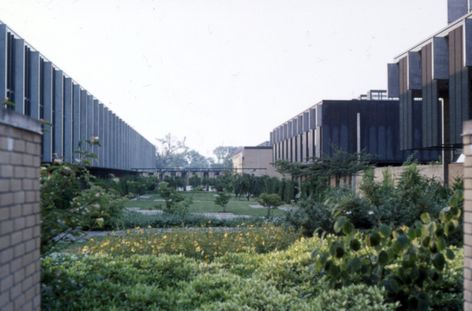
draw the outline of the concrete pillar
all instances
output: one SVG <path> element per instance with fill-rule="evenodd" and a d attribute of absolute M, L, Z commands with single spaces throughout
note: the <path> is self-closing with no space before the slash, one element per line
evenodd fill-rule
<path fill-rule="evenodd" d="M 99 132 L 98 132 L 100 139 L 100 146 L 98 152 L 98 163 L 99 167 L 105 167 L 104 164 L 105 159 L 104 158 L 104 140 L 105 142 L 104 131 L 105 122 L 104 113 L 104 106 L 101 102 L 99 105 Z"/>
<path fill-rule="evenodd" d="M 64 124 L 63 123 L 64 114 L 63 81 L 63 74 L 62 70 L 54 69 L 53 72 L 53 80 L 54 78 L 53 87 L 54 92 L 53 97 L 53 106 L 54 111 L 53 116 L 54 116 L 53 131 L 54 142 L 53 143 L 53 154 L 55 154 L 57 158 L 63 159 L 64 155 L 63 146 Z"/>
<path fill-rule="evenodd" d="M 64 86 L 63 87 L 64 118 L 63 119 L 64 125 L 63 136 L 64 160 L 69 163 L 73 163 L 73 100 L 72 79 L 67 77 L 63 79 Z"/>
<path fill-rule="evenodd" d="M 42 151 L 43 156 L 42 161 L 45 162 L 52 162 L 53 144 L 53 112 L 52 114 L 53 108 L 53 78 L 52 80 L 53 70 L 52 63 L 44 60 L 43 66 L 43 70 L 41 73 L 43 77 L 42 93 L 44 114 L 43 118 L 46 123 L 43 127 L 43 153 Z"/>
<path fill-rule="evenodd" d="M 118 149 L 118 120 L 117 116 L 113 113 L 112 118 L 112 129 L 113 127 L 112 136 L 111 150 L 112 152 L 112 167 L 116 169 L 118 168 L 118 157 L 117 153 Z"/>
<path fill-rule="evenodd" d="M 93 136 L 93 121 L 94 117 L 93 116 L 94 111 L 93 108 L 93 97 L 90 93 L 87 96 L 87 106 L 86 110 L 87 114 L 87 119 L 86 136 L 86 140 L 90 140 Z M 87 150 L 87 152 L 92 153 L 93 149 L 91 145 L 85 142 L 85 150 Z"/>
<path fill-rule="evenodd" d="M 72 100 L 73 110 L 73 124 L 72 145 L 73 155 L 72 153 L 73 163 L 75 160 L 78 156 L 77 152 L 79 148 L 79 143 L 81 139 L 81 92 L 80 85 L 73 83 L 72 88 L 72 92 L 73 92 L 72 96 L 73 102 Z"/>
<path fill-rule="evenodd" d="M 110 134 L 111 130 L 110 121 L 110 113 L 109 109 L 105 106 L 104 107 L 104 132 L 103 143 L 102 147 L 104 150 L 104 167 L 109 168 L 110 166 Z"/>
<path fill-rule="evenodd" d="M 15 111 L 22 114 L 25 114 L 25 86 L 24 82 L 25 78 L 25 44 L 23 39 L 15 39 L 14 42 L 14 93 Z"/>
<path fill-rule="evenodd" d="M 40 87 L 40 73 L 41 75 L 40 66 L 40 56 L 39 52 L 35 51 L 31 51 L 30 54 L 30 71 L 29 69 L 30 74 L 29 78 L 30 90 L 30 103 L 31 107 L 30 114 L 33 119 L 40 120 L 40 104 L 41 100 L 40 98 L 41 94 Z"/>
<path fill-rule="evenodd" d="M 464 310 L 472 310 L 472 234 L 472 121 L 466 121 L 463 125 L 463 151 L 465 156 L 464 167 L 464 225 L 464 300 Z"/>
<path fill-rule="evenodd" d="M 79 142 L 80 146 L 79 148 L 81 152 L 85 151 L 87 147 L 86 140 L 88 139 L 87 134 L 88 111 L 88 95 L 86 90 L 80 89 L 80 138 Z M 77 156 L 81 157 L 81 154 Z"/>
<path fill-rule="evenodd" d="M 387 64 L 388 76 L 388 96 L 391 97 L 399 97 L 400 95 L 400 83 L 399 64 L 397 63 L 389 63 L 391 64 Z"/>
<path fill-rule="evenodd" d="M 468 10 L 468 1 L 470 0 L 448 0 L 447 2 L 448 14 L 448 23 L 451 23 L 455 21 L 464 15 L 467 14 Z"/>
<path fill-rule="evenodd" d="M 8 68 L 7 59 L 7 49 L 8 41 L 7 28 L 5 24 L 0 24 L 0 100 L 2 104 L 7 97 L 7 66 Z"/>
<path fill-rule="evenodd" d="M 96 98 L 93 101 L 93 123 L 92 136 L 101 138 L 99 136 L 99 102 Z M 99 152 L 100 146 L 96 145 L 92 145 L 92 151 L 95 155 L 97 157 L 99 156 Z M 92 165 L 93 166 L 97 166 L 98 164 L 98 158 L 97 158 L 93 160 Z"/>

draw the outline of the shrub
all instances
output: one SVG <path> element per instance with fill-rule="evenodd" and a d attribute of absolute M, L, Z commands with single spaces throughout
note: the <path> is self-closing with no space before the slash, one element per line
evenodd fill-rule
<path fill-rule="evenodd" d="M 72 201 L 71 211 L 80 215 L 80 219 L 78 223 L 84 230 L 105 229 L 111 229 L 115 228 L 116 224 L 121 220 L 123 208 L 123 203 L 115 193 L 105 191 L 103 188 L 93 185 L 92 187 L 81 192 Z"/>
<path fill-rule="evenodd" d="M 91 177 L 86 169 L 81 167 L 68 164 L 55 164 L 41 169 L 41 180 L 40 197 L 41 219 L 42 223 L 41 230 L 41 245 L 43 251 L 49 249 L 53 243 L 53 238 L 62 233 L 78 226 L 81 219 L 81 214 L 73 211 L 71 204 L 73 198 L 79 195 L 80 191 L 89 187 Z"/>
<path fill-rule="evenodd" d="M 424 309 L 432 305 L 434 291 L 447 288 L 441 280 L 446 267 L 456 256 L 453 248 L 447 242 L 447 237 L 459 224 L 461 209 L 452 207 L 443 210 L 438 219 L 433 218 L 427 213 L 421 214 L 421 222 L 417 221 L 414 226 L 394 229 L 387 225 L 383 225 L 369 232 L 358 232 L 345 216 L 339 217 L 336 222 L 334 228 L 337 233 L 344 233 L 343 237 L 327 236 L 329 250 L 317 250 L 314 254 L 317 270 L 325 274 L 333 287 L 364 283 L 368 285 L 385 286 L 389 297 L 393 301 L 400 301 L 403 307 Z M 453 294 L 461 295 L 462 290 Z"/>
<path fill-rule="evenodd" d="M 328 311 L 348 310 L 353 311 L 366 311 L 364 310 L 379 311 L 396 310 L 398 305 L 397 303 L 385 303 L 385 292 L 383 289 L 376 287 L 369 287 L 365 285 L 351 285 L 337 289 L 333 289 L 321 292 L 319 296 L 315 300 L 315 309 L 319 310 Z"/>

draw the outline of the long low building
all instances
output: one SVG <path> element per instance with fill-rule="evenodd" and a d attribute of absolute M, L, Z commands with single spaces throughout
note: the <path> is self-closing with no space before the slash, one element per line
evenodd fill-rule
<path fill-rule="evenodd" d="M 3 106 L 43 122 L 42 159 L 43 163 L 49 163 L 56 159 L 60 159 L 70 163 L 76 162 L 81 150 L 94 153 L 98 156 L 91 165 L 95 168 L 121 170 L 132 170 L 138 168 L 154 168 L 156 151 L 154 145 L 147 140 L 91 94 L 3 23 L 0 23 L 0 99 L 4 99 Z M 85 141 L 99 137 L 100 146 L 87 144 Z"/>
<path fill-rule="evenodd" d="M 322 158 L 331 156 L 336 148 L 352 153 L 363 152 L 373 156 L 373 162 L 379 165 L 394 165 L 403 163 L 414 151 L 403 151 L 399 149 L 400 135 L 398 130 L 399 124 L 399 100 L 375 98 L 370 96 L 351 100 L 323 100 L 274 129 L 270 135 L 274 161 L 283 160 L 291 162 L 308 162 L 313 158 Z M 434 151 L 423 151 L 415 153 L 419 162 L 427 162 L 437 160 L 438 153 Z M 417 120 L 416 133 L 420 134 L 421 121 Z M 422 136 L 418 135 L 416 139 L 420 140 Z M 416 103 L 418 107 L 422 103 Z"/>

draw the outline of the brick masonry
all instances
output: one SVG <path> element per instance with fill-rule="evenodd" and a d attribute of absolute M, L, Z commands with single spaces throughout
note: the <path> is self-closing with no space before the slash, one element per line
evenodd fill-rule
<path fill-rule="evenodd" d="M 472 121 L 467 121 L 464 123 L 463 134 L 464 154 L 466 158 L 464 165 L 464 240 L 464 310 L 472 310 Z"/>
<path fill-rule="evenodd" d="M 0 107 L 0 310 L 40 310 L 40 234 L 39 183 L 41 144 L 40 124 L 28 118 L 6 110 Z"/>

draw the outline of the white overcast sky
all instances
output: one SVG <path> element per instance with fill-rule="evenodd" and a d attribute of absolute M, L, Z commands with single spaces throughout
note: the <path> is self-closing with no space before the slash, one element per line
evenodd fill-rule
<path fill-rule="evenodd" d="M 385 89 L 387 82 L 386 64 L 399 54 L 447 25 L 447 0 L 441 0 L 0 0 L 0 18 L 28 42 L 152 142 L 170 132 L 180 138 L 186 137 L 189 146 L 208 156 L 217 145 L 254 145 L 267 140 L 272 129 L 322 99 L 352 99 L 370 89 Z"/>

